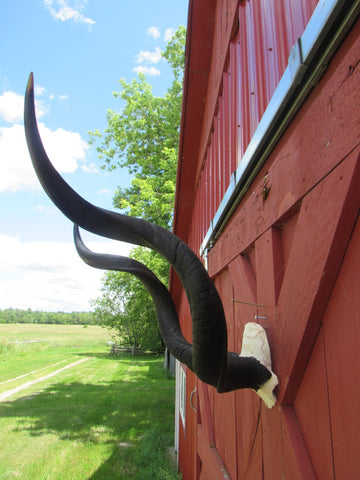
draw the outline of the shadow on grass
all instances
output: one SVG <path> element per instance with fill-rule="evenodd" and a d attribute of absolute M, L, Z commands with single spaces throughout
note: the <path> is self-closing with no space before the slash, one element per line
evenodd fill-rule
<path fill-rule="evenodd" d="M 131 354 L 126 353 L 116 354 L 114 355 L 108 352 L 95 352 L 90 350 L 87 352 L 83 351 L 79 353 L 77 352 L 73 352 L 72 355 L 76 356 L 93 357 L 101 359 L 106 360 L 112 361 L 131 362 L 135 360 L 139 362 L 143 361 L 148 362 L 148 360 L 159 360 L 163 361 L 164 357 L 164 353 L 157 354 L 151 353 L 143 353 L 140 355 L 136 355 L 132 356 Z"/>
<path fill-rule="evenodd" d="M 159 359 L 152 361 L 146 358 L 123 357 L 120 366 L 125 369 L 118 379 L 102 381 L 99 374 L 96 378 L 96 383 L 76 381 L 65 383 L 57 382 L 34 394 L 0 404 L 0 417 L 18 419 L 15 429 L 28 432 L 29 436 L 38 436 L 52 434 L 57 436 L 60 440 L 81 442 L 87 445 L 107 445 L 111 452 L 108 458 L 90 478 L 96 480 L 111 478 L 160 478 L 178 478 L 167 475 L 163 476 L 154 475 L 153 468 L 160 472 L 162 463 L 169 464 L 163 453 L 172 442 L 172 434 L 174 403 L 174 383 L 160 370 Z M 90 354 L 104 360 L 115 360 L 110 355 Z M 151 458 L 146 458 L 149 442 L 153 447 Z M 156 460 L 155 450 L 156 442 L 159 448 L 159 459 Z M 142 371 L 139 367 L 147 366 L 146 371 Z M 141 469 L 141 475 L 136 472 Z"/>
<path fill-rule="evenodd" d="M 101 466 L 98 470 L 91 475 L 88 480 L 106 480 L 114 478 L 118 479 L 147 480 L 178 480 L 182 477 L 176 471 L 176 465 L 172 459 L 170 459 L 168 447 L 165 437 L 155 428 L 150 430 L 144 435 L 136 448 L 131 448 L 123 447 L 121 451 L 114 451 L 110 458 L 105 462 Z M 136 464 L 136 468 L 130 468 Z"/>

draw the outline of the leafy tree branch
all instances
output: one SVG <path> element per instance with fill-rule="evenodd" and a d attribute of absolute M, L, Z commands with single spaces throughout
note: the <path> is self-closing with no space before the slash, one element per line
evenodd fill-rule
<path fill-rule="evenodd" d="M 184 27 L 179 27 L 163 52 L 164 59 L 171 65 L 174 80 L 163 97 L 154 96 L 151 86 L 142 73 L 128 84 L 124 79 L 120 80 L 121 90 L 112 94 L 121 101 L 123 106 L 119 111 L 107 110 L 107 127 L 102 134 L 99 130 L 90 133 L 90 143 L 98 143 L 97 152 L 103 163 L 102 168 L 112 171 L 125 167 L 133 177 L 130 187 L 118 187 L 113 197 L 113 205 L 127 215 L 139 217 L 170 229 L 172 225 L 182 98 L 182 83 L 186 32 Z M 129 275 L 112 272 L 106 272 L 101 297 L 95 300 L 97 318 L 99 323 L 112 327 L 116 327 L 123 342 L 138 346 L 151 345 L 158 348 L 161 343 L 155 312 L 151 299 L 141 284 Z M 166 285 L 168 281 L 169 267 L 165 260 L 154 253 L 142 248 L 136 248 L 130 255 L 148 266 Z"/>

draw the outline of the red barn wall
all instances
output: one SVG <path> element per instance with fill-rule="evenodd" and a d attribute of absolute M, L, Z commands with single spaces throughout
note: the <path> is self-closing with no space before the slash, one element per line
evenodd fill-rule
<path fill-rule="evenodd" d="M 273 368 L 280 380 L 275 408 L 268 411 L 254 392 L 242 390 L 221 395 L 187 371 L 186 424 L 179 426 L 179 463 L 184 480 L 221 478 L 242 479 L 356 479 L 360 469 L 360 458 L 356 450 L 360 440 L 360 348 L 360 298 L 358 294 L 360 270 L 360 224 L 358 220 L 360 201 L 360 24 L 358 19 L 346 36 L 327 69 L 263 165 L 208 254 L 208 270 L 222 298 L 228 327 L 228 350 L 240 352 L 244 325 L 255 318 L 266 328 L 272 352 Z M 198 252 L 221 201 L 282 75 L 292 46 L 302 34 L 316 6 L 316 1 L 205 1 L 214 22 L 202 18 L 211 47 L 201 47 L 201 29 L 195 19 L 205 4 L 194 0 L 190 3 L 189 26 L 195 29 L 188 40 L 188 54 L 174 231 Z M 184 293 L 173 275 L 171 287 L 185 336 L 191 341 L 191 320 Z M 192 53 L 207 49 L 202 58 L 209 62 L 201 77 L 202 87 L 197 82 L 196 63 L 190 64 Z M 196 131 L 187 127 L 188 117 L 200 121 Z M 197 95 L 196 111 L 191 96 Z"/>

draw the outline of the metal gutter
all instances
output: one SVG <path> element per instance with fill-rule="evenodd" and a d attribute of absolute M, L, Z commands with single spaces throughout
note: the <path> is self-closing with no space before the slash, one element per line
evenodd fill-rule
<path fill-rule="evenodd" d="M 236 170 L 232 174 L 230 184 L 204 238 L 200 248 L 200 256 L 205 256 L 205 264 L 207 254 L 225 227 L 229 219 L 238 205 L 271 152 L 312 89 L 316 84 L 326 69 L 330 60 L 360 13 L 360 0 L 350 2 L 346 0 L 320 0 L 302 36 L 293 47 L 290 54 L 287 67 Z"/>

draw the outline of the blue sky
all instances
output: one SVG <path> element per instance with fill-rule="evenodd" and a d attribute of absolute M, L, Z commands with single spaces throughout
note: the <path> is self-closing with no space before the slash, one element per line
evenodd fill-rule
<path fill-rule="evenodd" d="M 100 293 L 102 273 L 84 265 L 77 257 L 72 242 L 72 225 L 52 204 L 43 192 L 33 172 L 25 141 L 23 125 L 23 97 L 29 73 L 34 72 L 37 117 L 43 141 L 50 158 L 72 187 L 90 201 L 104 208 L 112 209 L 112 195 L 118 185 L 124 186 L 131 180 L 126 172 L 117 171 L 110 173 L 101 170 L 95 147 L 88 144 L 89 131 L 106 128 L 106 109 L 121 110 L 121 101 L 112 97 L 112 92 L 120 90 L 119 78 L 129 81 L 140 71 L 144 72 L 156 95 L 163 95 L 171 81 L 170 69 L 160 55 L 173 31 L 180 25 L 186 25 L 188 0 L 140 0 L 133 2 L 126 0 L 1 0 L 0 5 L 0 173 L 0 309 L 9 307 L 68 311 L 89 309 L 89 299 L 97 297 Z M 94 250 L 127 253 L 129 247 L 87 234 L 83 235 L 87 243 Z"/>

